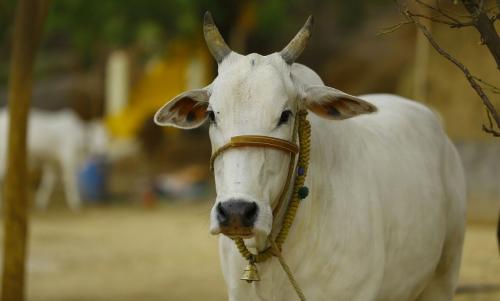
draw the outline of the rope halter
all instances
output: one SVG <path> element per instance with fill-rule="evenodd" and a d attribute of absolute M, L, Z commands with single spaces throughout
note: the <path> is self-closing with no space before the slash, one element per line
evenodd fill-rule
<path fill-rule="evenodd" d="M 210 161 L 210 167 L 213 172 L 214 168 L 214 163 L 217 157 L 221 155 L 225 151 L 231 148 L 244 147 L 257 147 L 272 148 L 284 151 L 293 154 L 297 154 L 299 150 L 298 146 L 294 143 L 281 139 L 267 136 L 255 135 L 243 135 L 239 136 L 235 136 L 231 137 L 230 141 L 221 147 L 216 150 L 212 155 Z"/>
<path fill-rule="evenodd" d="M 281 248 L 288 234 L 295 217 L 301 199 L 307 198 L 308 190 L 304 185 L 308 167 L 310 148 L 310 125 L 307 119 L 307 110 L 299 110 L 294 122 L 293 137 L 294 141 L 298 135 L 299 142 L 299 146 L 294 142 L 267 136 L 253 135 L 245 135 L 232 137 L 229 142 L 225 144 L 213 152 L 210 161 L 210 167 L 213 172 L 215 160 L 228 149 L 242 147 L 252 147 L 271 148 L 290 153 L 290 160 L 287 178 L 284 186 L 278 198 L 273 204 L 273 217 L 276 218 L 287 194 L 296 165 L 297 165 L 295 179 L 292 190 L 292 194 L 287 206 L 281 228 L 274 240 L 269 234 L 268 239 L 270 246 L 261 252 L 254 254 L 249 251 L 242 238 L 235 238 L 234 241 L 241 255 L 248 260 L 249 264 L 245 270 L 246 272 L 250 271 L 257 276 L 253 279 L 243 278 L 241 279 L 250 282 L 259 280 L 255 263 L 261 263 L 274 256 L 278 257 L 280 263 L 287 274 L 298 295 L 301 300 L 305 300 L 301 291 L 292 275 L 281 254 Z M 299 157 L 295 165 L 295 158 L 298 153 Z"/>

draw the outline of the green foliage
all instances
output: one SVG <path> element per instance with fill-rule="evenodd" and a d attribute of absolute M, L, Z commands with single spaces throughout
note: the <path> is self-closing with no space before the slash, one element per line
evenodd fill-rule
<path fill-rule="evenodd" d="M 211 10 L 224 36 L 228 38 L 242 7 L 248 2 L 229 0 L 139 0 L 128 1 L 120 0 L 52 0 L 46 25 L 44 42 L 41 52 L 53 53 L 54 50 L 72 53 L 88 64 L 93 64 L 98 56 L 113 48 L 137 45 L 147 53 L 156 53 L 162 51 L 168 39 L 179 37 L 188 38 L 201 34 L 201 22 L 204 11 Z M 255 0 L 257 30 L 248 37 L 257 39 L 256 52 L 262 48 L 273 48 L 284 44 L 302 24 L 309 14 L 317 13 L 323 17 L 330 15 L 341 30 L 353 30 L 363 17 L 365 12 L 373 5 L 391 2 L 386 0 L 269 0 L 261 1 Z M 1 58 L 6 56 L 9 50 L 9 42 L 16 0 L 0 0 L 0 68 L 3 64 Z M 328 10 L 327 14 L 319 13 Z"/>
<path fill-rule="evenodd" d="M 110 47 L 117 47 L 125 45 L 135 40 L 140 34 L 145 32 L 145 27 L 157 32 L 161 37 L 176 29 L 176 19 L 171 16 L 174 9 L 174 1 L 147 0 L 135 1 L 108 0 L 104 1 L 74 0 L 69 1 L 55 0 L 52 5 L 47 24 L 46 32 L 48 37 L 62 37 L 66 39 L 71 46 L 82 52 L 90 51 L 94 48 L 103 45 Z"/>
<path fill-rule="evenodd" d="M 6 53 L 6 47 L 7 41 L 10 35 L 10 30 L 13 24 L 14 14 L 14 10 L 16 2 L 13 0 L 4 0 L 0 2 L 0 55 Z"/>

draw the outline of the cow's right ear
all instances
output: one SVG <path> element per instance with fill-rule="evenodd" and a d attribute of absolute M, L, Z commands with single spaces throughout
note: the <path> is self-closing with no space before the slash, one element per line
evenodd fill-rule
<path fill-rule="evenodd" d="M 358 97 L 353 96 L 339 90 L 329 87 L 321 85 L 313 85 L 313 86 L 306 87 L 302 97 L 306 107 L 311 111 L 323 118 L 340 120 L 349 118 L 364 114 L 368 114 L 376 112 L 377 108 L 372 104 Z"/>
<path fill-rule="evenodd" d="M 209 89 L 205 88 L 203 89 L 197 89 L 184 92 L 178 95 L 167 103 L 157 111 L 154 117 L 154 121 L 157 125 L 164 126 L 171 126 L 184 129 L 192 129 L 198 127 L 204 123 L 207 119 L 206 112 L 209 103 L 208 102 L 210 95 Z"/>

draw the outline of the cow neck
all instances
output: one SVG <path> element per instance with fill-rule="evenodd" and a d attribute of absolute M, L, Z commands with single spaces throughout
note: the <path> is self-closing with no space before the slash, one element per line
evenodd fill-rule
<path fill-rule="evenodd" d="M 260 252 L 254 254 L 248 250 L 243 239 L 238 237 L 234 239 L 236 245 L 241 255 L 251 264 L 264 262 L 273 256 L 277 256 L 276 248 L 281 252 L 282 246 L 287 237 L 296 215 L 300 200 L 306 198 L 309 190 L 304 186 L 309 162 L 311 129 L 309 121 L 307 119 L 307 110 L 298 110 L 297 131 L 299 142 L 299 157 L 295 165 L 295 157 L 292 153 L 289 168 L 288 176 L 280 196 L 273 211 L 276 219 L 281 208 L 284 203 L 285 197 L 290 194 L 289 186 L 295 170 L 294 182 L 291 191 L 291 195 L 286 208 L 283 219 L 281 223 L 281 228 L 275 238 L 272 237 L 273 229 L 268 239 L 271 242 L 269 247 Z"/>

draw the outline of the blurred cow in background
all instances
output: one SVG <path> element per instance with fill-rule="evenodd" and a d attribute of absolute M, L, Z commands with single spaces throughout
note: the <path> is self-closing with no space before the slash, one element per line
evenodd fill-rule
<path fill-rule="evenodd" d="M 78 173 L 87 158 L 93 156 L 106 154 L 108 143 L 108 138 L 106 130 L 101 122 L 96 121 L 86 124 L 72 110 L 65 110 L 54 112 L 32 109 L 29 114 L 28 141 L 28 157 L 30 161 L 31 167 L 39 167 L 41 171 L 40 183 L 35 194 L 35 205 L 41 209 L 46 209 L 55 186 L 58 167 L 60 169 L 66 200 L 70 208 L 75 211 L 81 207 L 81 198 L 78 188 Z M 8 126 L 8 110 L 0 110 L 0 185 L 4 182 L 6 170 L 6 165 Z"/>

